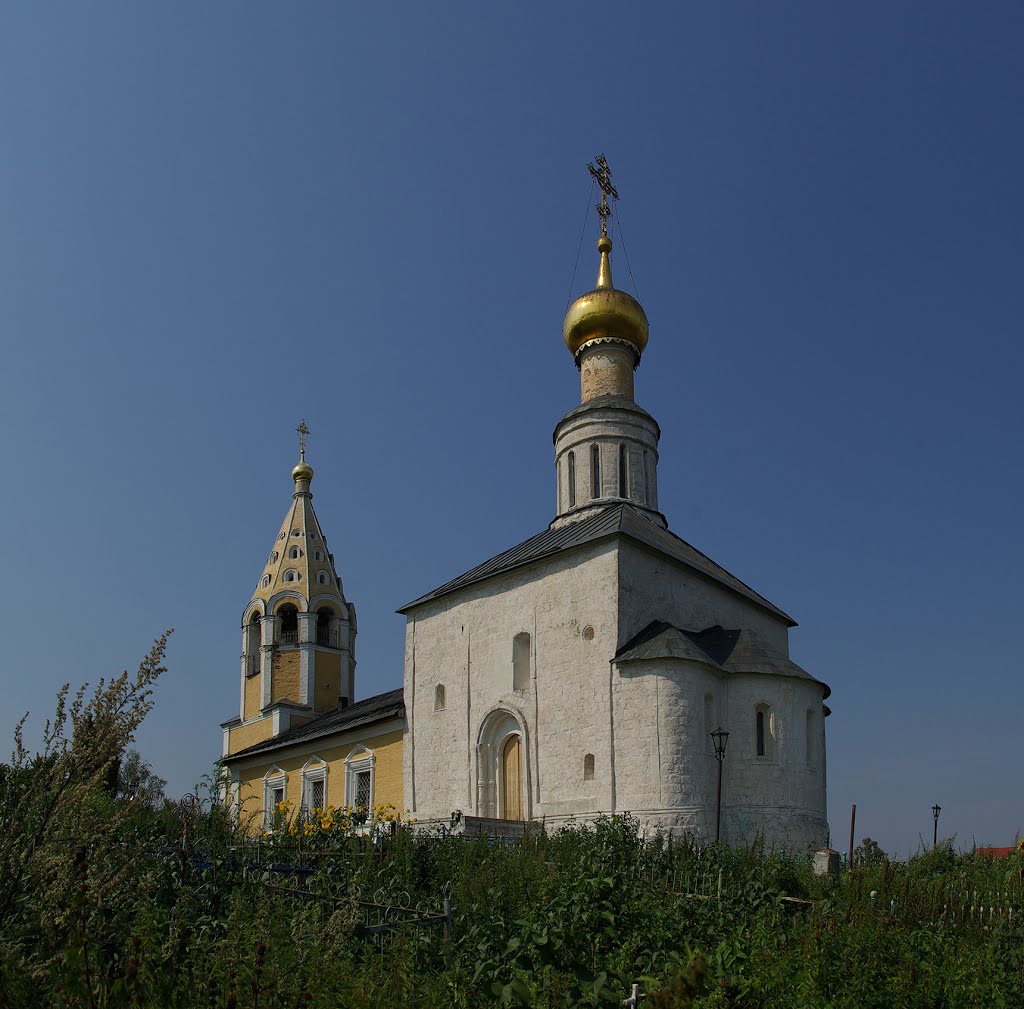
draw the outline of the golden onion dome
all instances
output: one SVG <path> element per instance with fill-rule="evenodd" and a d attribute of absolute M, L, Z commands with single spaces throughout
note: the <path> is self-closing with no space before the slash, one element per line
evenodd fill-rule
<path fill-rule="evenodd" d="M 596 245 L 601 257 L 596 287 L 573 302 L 566 313 L 563 325 L 564 342 L 578 364 L 581 351 L 589 345 L 602 342 L 626 343 L 633 347 L 638 362 L 648 342 L 649 324 L 644 310 L 637 300 L 624 291 L 615 289 L 612 284 L 610 257 L 612 242 L 607 234 L 602 234 Z"/>
<path fill-rule="evenodd" d="M 311 481 L 314 475 L 314 469 L 305 461 L 303 457 L 297 465 L 292 469 L 292 477 L 295 482 L 302 480 Z"/>

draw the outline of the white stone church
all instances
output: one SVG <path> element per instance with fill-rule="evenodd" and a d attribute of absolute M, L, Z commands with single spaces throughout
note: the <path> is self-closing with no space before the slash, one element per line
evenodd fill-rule
<path fill-rule="evenodd" d="M 649 338 L 647 317 L 636 299 L 613 287 L 604 209 L 597 286 L 570 305 L 564 324 L 565 342 L 581 375 L 581 400 L 554 427 L 557 512 L 547 528 L 402 607 L 407 623 L 403 689 L 355 702 L 355 609 L 344 597 L 331 557 L 327 576 L 286 567 L 275 552 L 244 615 L 240 716 L 224 723 L 224 765 L 232 773 L 234 801 L 266 805 L 287 797 L 302 805 L 388 800 L 422 821 L 480 817 L 556 825 L 609 812 L 629 812 L 654 829 L 739 844 L 761 835 L 767 844 L 796 849 L 827 842 L 825 736 L 827 686 L 789 659 L 788 634 L 795 623 L 786 613 L 669 530 L 658 500 L 659 424 L 634 401 L 634 376 Z M 310 506 L 312 469 L 301 462 L 294 496 L 318 542 L 293 541 L 297 557 L 304 545 L 323 557 L 327 542 Z M 306 646 L 305 676 L 286 674 L 288 649 Z M 716 759 L 712 733 L 718 726 L 729 732 L 724 760 Z M 342 628 L 343 638 L 315 637 L 320 625 Z M 722 794 L 720 823 L 716 793 L 720 765 Z"/>

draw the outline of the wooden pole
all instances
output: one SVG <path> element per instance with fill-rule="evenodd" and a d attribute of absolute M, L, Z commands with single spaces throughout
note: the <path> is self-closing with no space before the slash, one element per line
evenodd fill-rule
<path fill-rule="evenodd" d="M 848 859 L 848 869 L 852 872 L 853 867 L 854 847 L 856 804 L 852 804 L 851 811 L 849 846 Z"/>

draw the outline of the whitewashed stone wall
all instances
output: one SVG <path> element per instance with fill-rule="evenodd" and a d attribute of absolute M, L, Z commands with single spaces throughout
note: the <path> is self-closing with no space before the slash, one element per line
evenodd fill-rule
<path fill-rule="evenodd" d="M 501 815 L 493 801 L 497 753 L 480 747 L 482 726 L 493 711 L 505 712 L 503 733 L 513 724 L 523 736 L 524 816 L 555 823 L 608 811 L 630 811 L 654 828 L 714 838 L 717 763 L 712 752 L 709 719 L 731 731 L 723 773 L 723 839 L 733 842 L 750 841 L 760 832 L 769 844 L 797 848 L 824 843 L 827 834 L 821 684 L 770 675 L 724 675 L 704 664 L 671 658 L 619 666 L 611 661 L 618 647 L 656 618 L 695 630 L 716 624 L 752 629 L 777 650 L 788 655 L 788 627 L 780 618 L 664 557 L 624 539 L 595 544 L 466 589 L 418 608 L 407 623 L 405 682 L 406 709 L 405 794 L 417 817 L 446 819 L 455 808 L 472 815 Z M 526 690 L 512 689 L 513 638 L 524 630 L 531 635 L 532 676 Z M 770 704 L 776 736 L 770 758 L 755 756 L 754 711 L 758 703 Z M 815 758 L 807 762 L 806 711 L 815 713 Z M 584 756 L 594 754 L 594 780 L 584 780 Z M 434 711 L 436 686 L 445 687 L 445 708 Z M 707 693 L 715 699 L 709 716 L 704 707 Z"/>
<path fill-rule="evenodd" d="M 405 692 L 409 735 L 405 749 L 406 791 L 419 817 L 447 817 L 453 809 L 486 816 L 477 804 L 478 738 L 484 718 L 497 708 L 513 713 L 523 727 L 526 814 L 534 817 L 612 809 L 609 724 L 610 660 L 617 646 L 617 562 L 612 540 L 468 588 L 411 613 L 407 626 Z M 533 674 L 528 690 L 512 690 L 512 641 L 522 630 L 531 634 Z M 595 754 L 594 781 L 583 781 L 584 754 Z M 435 686 L 445 685 L 446 710 L 433 711 Z"/>

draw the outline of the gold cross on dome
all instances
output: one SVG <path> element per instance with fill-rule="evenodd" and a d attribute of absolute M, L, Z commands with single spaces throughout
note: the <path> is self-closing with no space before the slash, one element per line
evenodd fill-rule
<path fill-rule="evenodd" d="M 597 211 L 601 218 L 601 235 L 607 235 L 607 218 L 611 213 L 611 209 L 608 203 L 608 196 L 617 201 L 620 197 L 611 182 L 611 170 L 603 153 L 595 158 L 596 164 L 590 162 L 587 167 L 590 174 L 600 187 L 602 195 L 601 203 L 597 205 Z"/>
<path fill-rule="evenodd" d="M 306 442 L 306 440 L 311 433 L 303 418 L 296 429 L 299 436 L 300 452 L 300 459 L 304 462 L 304 457 Z"/>

